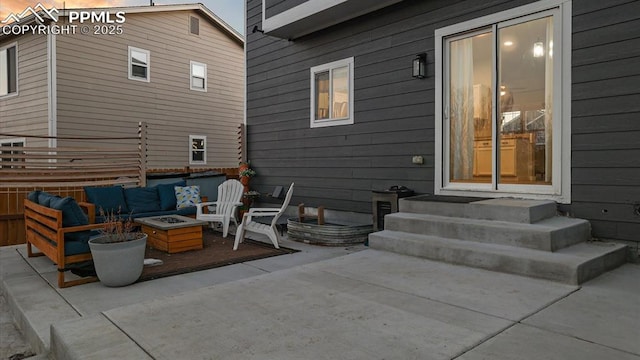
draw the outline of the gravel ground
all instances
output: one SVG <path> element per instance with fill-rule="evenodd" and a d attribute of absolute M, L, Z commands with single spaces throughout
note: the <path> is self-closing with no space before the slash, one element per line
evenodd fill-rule
<path fill-rule="evenodd" d="M 0 360 L 4 360 L 8 359 L 13 360 L 17 360 L 27 358 L 30 356 L 35 355 L 25 341 L 22 335 L 14 323 L 6 303 L 4 296 L 0 294 Z"/>

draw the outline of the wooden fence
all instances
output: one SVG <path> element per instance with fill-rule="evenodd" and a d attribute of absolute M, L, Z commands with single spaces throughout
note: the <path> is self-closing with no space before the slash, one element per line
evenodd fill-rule
<path fill-rule="evenodd" d="M 9 134 L 0 134 L 4 138 L 28 138 L 66 140 L 90 141 L 93 146 L 79 147 L 36 147 L 22 146 L 0 147 L 0 246 L 25 243 L 23 211 L 23 201 L 29 192 L 37 189 L 62 196 L 71 196 L 80 201 L 85 201 L 84 186 L 104 186 L 118 184 L 126 186 L 144 186 L 146 179 L 145 159 L 146 155 L 146 124 L 140 123 L 138 127 L 138 135 L 130 137 L 92 138 L 52 137 Z M 114 142 L 118 144 L 114 146 L 103 146 Z"/>
<path fill-rule="evenodd" d="M 25 231 L 23 213 L 23 201 L 29 192 L 37 189 L 64 197 L 69 195 L 79 201 L 86 201 L 83 186 L 106 186 L 110 185 L 139 186 L 146 185 L 146 173 L 179 172 L 189 173 L 213 170 L 224 174 L 229 178 L 238 178 L 238 168 L 158 169 L 146 169 L 146 148 L 147 140 L 145 123 L 139 123 L 137 135 L 129 137 L 109 137 L 91 138 L 33 136 L 0 133 L 2 139 L 18 139 L 9 147 L 0 147 L 0 246 L 20 244 L 25 243 Z M 42 142 L 48 139 L 62 140 L 67 143 L 82 144 L 89 143 L 89 146 L 35 147 L 16 146 L 21 138 L 32 138 L 34 142 Z M 240 125 L 238 133 L 239 137 L 238 157 L 241 161 L 245 155 L 244 126 Z"/>

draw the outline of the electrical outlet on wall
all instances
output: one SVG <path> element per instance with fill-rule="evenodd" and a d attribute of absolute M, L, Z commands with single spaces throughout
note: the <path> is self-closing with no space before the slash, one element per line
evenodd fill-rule
<path fill-rule="evenodd" d="M 412 163 L 415 164 L 424 164 L 424 160 L 423 156 L 422 156 L 417 155 L 412 157 Z"/>

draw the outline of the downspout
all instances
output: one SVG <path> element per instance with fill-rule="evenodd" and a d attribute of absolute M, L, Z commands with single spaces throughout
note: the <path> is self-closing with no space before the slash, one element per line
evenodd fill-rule
<path fill-rule="evenodd" d="M 57 76 L 56 71 L 57 67 L 56 62 L 56 34 L 47 34 L 47 73 L 48 107 L 48 136 L 53 137 L 57 136 Z M 49 138 L 48 143 L 48 147 L 52 148 L 57 147 L 57 139 L 53 138 Z"/>
<path fill-rule="evenodd" d="M 248 73 L 247 68 L 248 64 L 247 49 L 248 40 L 247 42 L 247 1 L 243 0 L 244 5 L 243 6 L 244 19 L 243 23 L 244 27 L 244 34 L 243 49 L 244 55 L 243 78 L 243 90 L 244 94 L 243 115 L 243 138 L 240 140 L 243 146 L 242 150 L 242 155 L 240 161 L 244 162 L 248 161 L 248 148 L 247 125 L 247 114 L 248 92 L 247 79 Z M 263 3 L 263 9 L 262 13 L 264 19 L 264 0 Z"/>

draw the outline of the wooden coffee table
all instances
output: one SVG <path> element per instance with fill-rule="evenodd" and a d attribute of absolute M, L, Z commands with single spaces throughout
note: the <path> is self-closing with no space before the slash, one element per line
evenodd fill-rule
<path fill-rule="evenodd" d="M 142 231 L 148 235 L 148 244 L 157 249 L 171 253 L 183 252 L 190 250 L 203 249 L 202 225 L 207 225 L 207 222 L 179 215 L 167 215 L 165 216 L 159 216 L 140 218 L 133 220 L 137 223 L 141 224 Z"/>

